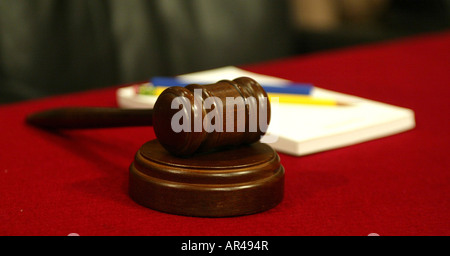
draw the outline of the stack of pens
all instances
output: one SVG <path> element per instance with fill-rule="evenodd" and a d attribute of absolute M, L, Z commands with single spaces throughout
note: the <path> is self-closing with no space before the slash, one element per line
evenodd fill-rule
<path fill-rule="evenodd" d="M 333 99 L 327 99 L 314 97 L 311 95 L 314 88 L 313 85 L 305 83 L 296 83 L 292 82 L 287 84 L 279 85 L 261 84 L 261 85 L 267 93 L 271 102 L 277 102 L 283 104 L 311 104 L 315 105 L 338 106 L 343 104 Z M 150 82 L 150 86 L 141 86 L 138 90 L 138 94 L 155 95 L 159 95 L 165 88 L 173 86 L 185 86 L 191 84 L 180 79 L 172 77 L 153 77 Z"/>

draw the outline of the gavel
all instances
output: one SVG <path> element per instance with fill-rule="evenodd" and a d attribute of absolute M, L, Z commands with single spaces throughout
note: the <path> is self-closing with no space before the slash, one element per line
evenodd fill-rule
<path fill-rule="evenodd" d="M 241 77 L 233 80 L 223 80 L 207 85 L 191 84 L 184 87 L 169 87 L 160 94 L 152 109 L 132 109 L 75 107 L 52 109 L 30 115 L 26 120 L 29 124 L 48 129 L 74 129 L 153 125 L 157 139 L 146 141 L 136 153 L 133 161 L 129 167 L 129 195 L 134 201 L 143 206 L 163 212 L 190 216 L 209 217 L 221 217 L 245 215 L 261 212 L 274 207 L 282 201 L 284 193 L 284 168 L 276 151 L 266 144 L 257 142 L 265 133 L 270 121 L 270 103 L 264 90 L 253 78 Z"/>
<path fill-rule="evenodd" d="M 228 146 L 235 146 L 257 142 L 265 133 L 270 120 L 270 103 L 264 89 L 253 79 L 246 77 L 240 77 L 233 80 L 221 80 L 216 83 L 207 85 L 191 84 L 185 87 L 169 87 L 161 93 L 152 109 L 129 109 L 94 107 L 67 107 L 47 110 L 29 115 L 26 120 L 28 124 L 47 129 L 77 129 L 134 126 L 153 126 L 157 139 L 166 150 L 177 156 L 188 156 L 195 153 L 209 151 Z"/>

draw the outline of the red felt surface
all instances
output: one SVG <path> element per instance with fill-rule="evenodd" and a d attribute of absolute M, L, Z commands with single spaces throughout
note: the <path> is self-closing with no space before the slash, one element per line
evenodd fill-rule
<path fill-rule="evenodd" d="M 230 218 L 200 218 L 170 215 L 145 208 L 132 201 L 128 195 L 128 167 L 141 144 L 155 137 L 152 128 L 121 128 L 50 133 L 24 125 L 24 119 L 27 114 L 47 108 L 65 106 L 116 106 L 115 91 L 117 87 L 0 106 L 0 235 L 66 235 L 73 233 L 84 235 L 363 235 L 376 233 L 382 236 L 395 235 L 450 235 L 450 176 L 449 141 L 450 32 L 378 44 L 285 59 L 243 67 L 252 71 L 299 81 L 312 82 L 317 86 L 414 109 L 418 126 L 412 131 L 344 148 L 301 157 L 279 154 L 286 171 L 285 199 L 276 208 L 260 214 Z"/>

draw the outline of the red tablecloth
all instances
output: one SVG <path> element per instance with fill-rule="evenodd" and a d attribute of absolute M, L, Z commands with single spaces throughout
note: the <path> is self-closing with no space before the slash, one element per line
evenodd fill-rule
<path fill-rule="evenodd" d="M 155 138 L 152 128 L 121 128 L 50 133 L 25 125 L 23 120 L 27 114 L 47 108 L 65 106 L 116 106 L 115 95 L 116 87 L 13 104 L 0 107 L 0 235 L 67 235 L 72 232 L 81 235 L 322 235 L 366 235 L 376 233 L 382 236 L 395 235 L 450 235 L 450 180 L 449 139 L 450 33 L 441 33 L 403 40 L 278 60 L 244 67 L 248 70 L 299 81 L 311 82 L 317 86 L 413 109 L 416 114 L 417 127 L 412 131 L 353 146 L 302 157 L 279 154 L 286 171 L 285 199 L 276 208 L 254 215 L 229 218 L 201 218 L 170 215 L 145 208 L 132 201 L 128 195 L 128 168 L 138 148 L 146 141 Z"/>

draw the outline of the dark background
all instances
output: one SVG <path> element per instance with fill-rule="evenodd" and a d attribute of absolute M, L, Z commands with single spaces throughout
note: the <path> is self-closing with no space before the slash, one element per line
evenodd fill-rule
<path fill-rule="evenodd" d="M 24 0 L 0 0 L 0 103 L 12 102 L 83 90 L 146 80 L 155 75 L 174 75 L 228 65 L 242 65 L 290 56 L 398 38 L 448 29 L 450 24 L 450 0 L 244 0 Z"/>

